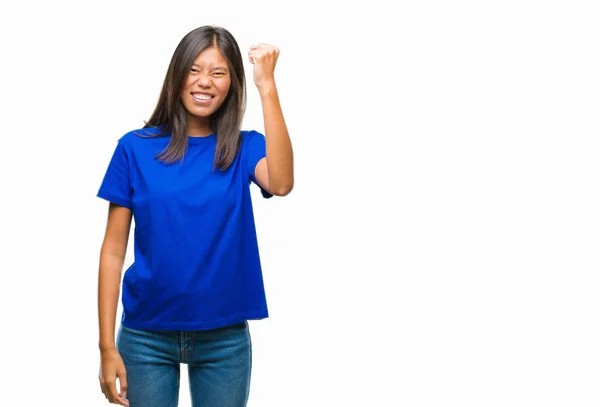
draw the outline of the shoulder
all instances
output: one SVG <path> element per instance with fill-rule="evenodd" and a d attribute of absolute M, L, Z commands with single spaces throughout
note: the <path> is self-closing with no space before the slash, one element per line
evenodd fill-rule
<path fill-rule="evenodd" d="M 146 142 L 150 138 L 152 138 L 161 134 L 161 129 L 153 128 L 149 127 L 145 128 L 134 129 L 129 131 L 123 135 L 118 139 L 118 144 L 127 149 L 135 148 L 138 144 Z"/>
<path fill-rule="evenodd" d="M 254 141 L 258 141 L 265 140 L 265 136 L 261 133 L 255 130 L 241 130 L 241 133 L 242 141 L 246 143 Z"/>

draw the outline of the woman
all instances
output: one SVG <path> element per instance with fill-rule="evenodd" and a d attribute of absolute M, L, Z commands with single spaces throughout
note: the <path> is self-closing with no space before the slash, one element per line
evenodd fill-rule
<path fill-rule="evenodd" d="M 268 315 L 250 193 L 250 183 L 254 181 L 265 198 L 288 195 L 294 185 L 292 148 L 279 101 L 273 74 L 280 50 L 265 43 L 250 47 L 248 57 L 253 66 L 253 78 L 262 102 L 265 133 L 241 130 L 246 100 L 246 86 L 242 58 L 237 42 L 228 31 L 220 27 L 204 26 L 191 31 L 181 40 L 172 57 L 157 105 L 150 119 L 143 128 L 129 132 L 120 138 L 97 195 L 109 201 L 108 220 L 100 257 L 99 278 L 99 323 L 101 362 L 100 379 L 102 391 L 110 403 L 143 407 L 177 406 L 180 363 L 188 364 L 190 390 L 193 406 L 245 406 L 248 400 L 252 360 L 248 320 L 265 319 Z M 134 261 L 123 276 L 122 297 L 123 312 L 116 342 L 115 323 L 121 277 L 132 218 L 135 222 Z"/>

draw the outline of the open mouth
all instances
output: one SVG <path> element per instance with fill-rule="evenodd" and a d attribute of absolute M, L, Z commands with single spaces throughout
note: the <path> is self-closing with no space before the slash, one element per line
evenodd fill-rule
<path fill-rule="evenodd" d="M 192 95 L 193 99 L 201 103 L 205 103 L 211 101 L 214 97 L 214 95 L 212 95 L 201 93 L 192 93 Z"/>

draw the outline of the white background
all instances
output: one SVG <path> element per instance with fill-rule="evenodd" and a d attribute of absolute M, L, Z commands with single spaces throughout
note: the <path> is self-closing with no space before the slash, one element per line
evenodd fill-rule
<path fill-rule="evenodd" d="M 118 137 L 142 125 L 154 108 L 172 52 L 183 35 L 200 25 L 215 24 L 229 28 L 245 53 L 253 43 L 266 42 L 282 49 L 275 76 L 295 151 L 296 188 L 288 197 L 264 200 L 252 189 L 271 318 L 250 323 L 255 361 L 249 406 L 381 406 L 434 407 L 598 406 L 600 402 L 599 252 L 600 230 L 598 175 L 600 171 L 599 109 L 600 101 L 599 14 L 592 1 L 493 1 L 331 2 L 287 2 L 115 1 L 96 2 L 34 1 L 3 5 L 0 15 L 2 114 L 0 174 L 2 187 L 0 281 L 2 405 L 108 406 L 98 387 L 96 291 L 98 257 L 106 220 L 107 204 L 95 196 Z M 263 130 L 260 100 L 252 82 L 252 67 L 246 60 L 249 101 L 244 127 Z M 190 406 L 185 374 L 182 379 L 181 406 Z"/>

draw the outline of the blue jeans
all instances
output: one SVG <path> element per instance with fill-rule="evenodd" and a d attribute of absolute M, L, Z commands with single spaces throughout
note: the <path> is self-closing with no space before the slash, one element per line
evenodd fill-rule
<path fill-rule="evenodd" d="M 125 364 L 128 388 L 127 395 L 131 407 L 177 407 L 178 401 L 181 363 L 187 363 L 192 407 L 246 407 L 249 394 L 252 359 L 252 349 L 248 321 L 239 323 L 220 328 L 203 331 L 150 331 L 133 329 L 120 325 L 117 338 L 117 349 Z"/>

